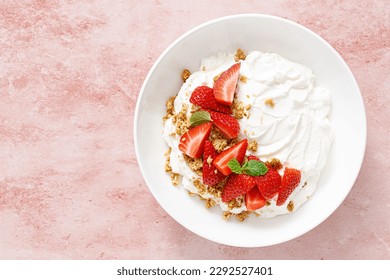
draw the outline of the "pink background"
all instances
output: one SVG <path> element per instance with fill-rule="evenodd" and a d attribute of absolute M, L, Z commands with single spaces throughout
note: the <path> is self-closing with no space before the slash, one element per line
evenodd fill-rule
<path fill-rule="evenodd" d="M 24 1 L 2 0 L 0 4 L 0 259 L 279 259 L 390 259 L 390 151 L 389 115 L 390 89 L 389 77 L 390 53 L 390 1 L 295 1 L 204 1 L 138 1 L 110 0 Z M 334 46 L 348 63 L 358 82 L 364 98 L 368 121 L 368 142 L 362 170 L 352 191 L 339 209 L 328 219 L 314 230 L 292 241 L 271 247 L 248 249 L 220 245 L 196 236 L 177 223 L 164 212 L 148 190 L 138 168 L 133 145 L 133 116 L 137 97 L 145 76 L 161 52 L 177 37 L 196 25 L 221 16 L 248 12 L 273 14 L 301 23 L 319 34 Z"/>

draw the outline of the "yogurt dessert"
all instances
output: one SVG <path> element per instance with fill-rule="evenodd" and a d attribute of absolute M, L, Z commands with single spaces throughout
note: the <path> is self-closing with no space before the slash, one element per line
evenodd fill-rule
<path fill-rule="evenodd" d="M 331 125 L 328 118 L 331 108 L 331 97 L 328 90 L 317 86 L 314 75 L 308 67 L 290 61 L 277 54 L 252 51 L 246 55 L 242 50 L 238 49 L 236 53 L 220 53 L 208 58 L 202 59 L 199 71 L 191 73 L 187 70 L 182 72 L 183 84 L 178 94 L 167 101 L 167 114 L 164 118 L 163 138 L 169 147 L 166 157 L 165 170 L 170 174 L 173 184 L 184 187 L 190 193 L 198 196 L 206 201 L 206 207 L 217 205 L 221 208 L 225 219 L 233 215 L 242 221 L 252 212 L 262 219 L 293 212 L 309 199 L 315 190 L 320 175 L 326 163 L 333 137 Z"/>

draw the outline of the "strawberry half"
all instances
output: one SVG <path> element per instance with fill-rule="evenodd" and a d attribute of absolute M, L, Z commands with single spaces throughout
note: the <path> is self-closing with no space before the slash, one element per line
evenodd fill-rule
<path fill-rule="evenodd" d="M 207 140 L 209 136 L 211 131 L 212 124 L 211 122 L 207 122 L 193 128 L 181 136 L 179 145 L 179 149 L 184 153 L 193 158 L 199 158 L 203 154 L 204 146 L 205 141 Z"/>
<path fill-rule="evenodd" d="M 260 161 L 258 157 L 253 155 L 248 155 L 247 158 L 248 162 L 250 160 L 255 160 Z"/>
<path fill-rule="evenodd" d="M 261 208 L 265 206 L 266 202 L 266 200 L 262 195 L 258 189 L 257 187 L 253 187 L 252 189 L 245 194 L 245 201 L 246 207 L 248 211 L 253 211 Z"/>
<path fill-rule="evenodd" d="M 236 87 L 239 74 L 240 67 L 240 63 L 236 63 L 220 75 L 220 76 L 216 81 L 213 88 L 216 101 L 221 104 L 230 106 L 232 104 Z"/>
<path fill-rule="evenodd" d="M 281 177 L 277 170 L 271 167 L 270 165 L 266 164 L 268 170 L 264 175 L 256 176 L 254 178 L 256 182 L 256 184 L 260 192 L 265 199 L 272 199 L 278 192 L 281 185 Z M 248 160 L 255 160 L 260 161 L 258 157 L 251 155 L 247 156 Z"/>
<path fill-rule="evenodd" d="M 229 139 L 235 138 L 239 135 L 240 127 L 238 121 L 232 116 L 225 114 L 217 112 L 209 111 L 212 120 L 214 124 L 221 132 L 225 137 Z"/>
<path fill-rule="evenodd" d="M 255 186 L 255 182 L 252 176 L 251 176 L 244 174 L 232 174 L 227 180 L 222 191 L 222 195 L 221 196 L 222 202 L 228 202 L 236 198 L 241 195 L 245 194 Z"/>
<path fill-rule="evenodd" d="M 280 187 L 276 205 L 279 206 L 283 205 L 294 190 L 299 184 L 301 179 L 301 173 L 299 170 L 291 168 L 285 168 L 285 170 L 283 176 L 281 180 L 281 187 Z"/>
<path fill-rule="evenodd" d="M 191 95 L 190 102 L 193 104 L 201 107 L 202 108 L 211 110 L 216 111 L 227 114 L 232 114 L 232 111 L 230 107 L 221 104 L 217 102 L 214 96 L 213 89 L 207 86 L 200 86 L 196 88 L 195 89 Z"/>
<path fill-rule="evenodd" d="M 216 168 L 212 163 L 212 160 L 214 160 L 218 154 L 215 149 L 212 143 L 208 140 L 206 140 L 204 145 L 203 162 L 203 171 L 202 169 L 203 183 L 206 185 L 212 186 L 217 184 L 223 180 L 226 176 L 219 172 Z"/>
<path fill-rule="evenodd" d="M 278 192 L 281 185 L 281 177 L 277 170 L 274 169 L 268 165 L 266 165 L 268 169 L 267 173 L 261 176 L 256 176 L 255 178 L 256 184 L 259 190 L 266 200 L 267 199 L 272 199 Z"/>
<path fill-rule="evenodd" d="M 222 152 L 214 159 L 213 164 L 221 173 L 227 176 L 228 175 L 232 173 L 232 172 L 228 164 L 229 161 L 234 158 L 241 164 L 245 156 L 246 151 L 248 144 L 247 140 L 245 139 L 235 145 Z"/>

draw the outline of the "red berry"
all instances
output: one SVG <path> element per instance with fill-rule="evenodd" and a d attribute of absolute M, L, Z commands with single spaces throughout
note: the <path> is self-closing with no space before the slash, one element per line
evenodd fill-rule
<path fill-rule="evenodd" d="M 250 191 L 245 194 L 245 201 L 246 207 L 248 211 L 253 211 L 261 208 L 265 206 L 266 202 L 266 200 L 262 195 L 258 189 L 257 187 L 253 187 Z"/>
<path fill-rule="evenodd" d="M 240 69 L 240 63 L 236 63 L 220 75 L 220 76 L 216 81 L 213 88 L 215 98 L 218 103 L 230 106 L 232 104 L 236 87 Z"/>
<path fill-rule="evenodd" d="M 253 155 L 248 155 L 250 156 L 247 156 L 248 161 L 251 160 L 255 160 L 260 161 L 258 157 Z"/>
<path fill-rule="evenodd" d="M 225 137 L 229 139 L 235 138 L 239 135 L 240 127 L 238 121 L 232 116 L 225 114 L 217 112 L 209 111 L 212 120 L 214 124 L 221 132 Z"/>
<path fill-rule="evenodd" d="M 232 112 L 230 107 L 225 105 L 223 105 L 217 102 L 214 96 L 213 89 L 207 86 L 200 86 L 196 88 L 195 89 L 191 95 L 190 102 L 193 104 L 201 107 L 202 108 L 211 110 L 216 111 L 227 114 L 231 114 Z"/>
<path fill-rule="evenodd" d="M 232 174 L 227 180 L 222 191 L 222 195 L 221 196 L 222 202 L 228 202 L 236 198 L 241 195 L 243 195 L 253 188 L 255 186 L 255 182 L 253 179 L 253 177 L 245 174 Z"/>
<path fill-rule="evenodd" d="M 222 174 L 227 175 L 231 174 L 232 172 L 228 164 L 229 161 L 234 158 L 241 164 L 245 156 L 246 151 L 248 143 L 246 139 L 244 139 L 235 145 L 223 151 L 214 159 L 213 164 Z"/>
<path fill-rule="evenodd" d="M 281 206 L 279 205 L 283 205 L 294 190 L 299 184 L 301 179 L 301 173 L 299 170 L 291 168 L 285 168 L 285 170 L 283 176 L 281 180 L 281 187 L 280 187 L 276 205 Z"/>
<path fill-rule="evenodd" d="M 203 162 L 203 171 L 202 169 L 203 177 L 203 183 L 207 185 L 212 186 L 217 184 L 223 180 L 226 176 L 219 172 L 216 168 L 212 163 L 212 162 L 218 154 L 215 149 L 211 142 L 208 140 L 206 140 L 204 145 Z"/>
<path fill-rule="evenodd" d="M 212 124 L 211 122 L 207 122 L 193 128 L 181 136 L 179 145 L 179 149 L 184 153 L 193 158 L 199 158 L 203 154 L 204 144 L 210 135 Z"/>
<path fill-rule="evenodd" d="M 272 199 L 278 192 L 281 185 L 281 177 L 278 171 L 267 165 L 268 170 L 266 174 L 254 177 L 256 182 L 256 184 L 259 190 L 266 200 L 267 199 Z"/>
<path fill-rule="evenodd" d="M 264 175 L 256 176 L 254 177 L 257 186 L 262 195 L 265 199 L 272 199 L 278 192 L 281 185 L 281 177 L 277 170 L 276 170 L 269 165 L 267 165 L 268 170 Z M 249 156 L 248 157 L 248 161 L 251 160 L 255 160 L 260 161 L 258 157 L 251 155 Z"/>

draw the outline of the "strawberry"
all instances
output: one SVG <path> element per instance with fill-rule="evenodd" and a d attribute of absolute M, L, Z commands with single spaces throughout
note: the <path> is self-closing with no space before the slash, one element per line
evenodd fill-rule
<path fill-rule="evenodd" d="M 281 177 L 277 170 L 276 170 L 270 166 L 271 165 L 266 164 L 268 170 L 264 175 L 256 176 L 254 178 L 256 182 L 256 184 L 260 192 L 265 199 L 272 199 L 278 192 L 281 185 Z M 248 156 L 248 161 L 251 160 L 255 160 L 260 161 L 258 157 L 251 155 Z"/>
<path fill-rule="evenodd" d="M 250 190 L 255 186 L 255 182 L 252 176 L 251 176 L 244 174 L 232 174 L 227 180 L 222 191 L 221 199 L 222 197 L 222 202 L 228 202 L 237 197 L 246 193 Z"/>
<path fill-rule="evenodd" d="M 253 155 L 251 155 L 247 156 L 247 158 L 248 162 L 250 160 L 255 160 L 260 161 L 258 157 Z"/>
<path fill-rule="evenodd" d="M 246 207 L 248 211 L 253 211 L 261 208 L 266 205 L 266 200 L 262 195 L 258 189 L 257 187 L 253 187 L 250 191 L 245 194 L 245 201 Z"/>
<path fill-rule="evenodd" d="M 240 67 L 240 63 L 236 63 L 220 75 L 220 76 L 216 81 L 213 88 L 216 101 L 220 103 L 221 104 L 230 106 L 232 104 L 239 74 Z"/>
<path fill-rule="evenodd" d="M 213 89 L 207 86 L 200 86 L 196 88 L 195 89 L 192 94 L 190 100 L 191 103 L 205 109 L 209 109 L 215 111 L 216 111 L 227 114 L 232 114 L 231 107 L 227 106 L 221 104 L 216 101 L 214 96 Z"/>
<path fill-rule="evenodd" d="M 223 151 L 213 160 L 213 164 L 222 174 L 227 175 L 231 174 L 232 172 L 228 164 L 229 161 L 234 158 L 241 164 L 244 158 L 246 150 L 248 143 L 246 139 L 244 139 L 235 145 Z"/>
<path fill-rule="evenodd" d="M 202 170 L 203 176 L 203 183 L 206 185 L 212 186 L 217 184 L 223 180 L 226 176 L 219 172 L 216 168 L 212 163 L 212 161 L 218 154 L 215 149 L 212 143 L 208 140 L 206 140 L 204 145 L 203 162 L 203 172 Z"/>
<path fill-rule="evenodd" d="M 240 127 L 238 121 L 232 116 L 222 113 L 209 110 L 205 111 L 201 110 L 196 112 L 191 115 L 190 121 L 191 125 L 196 125 L 201 123 L 206 122 L 212 121 L 214 125 L 218 128 L 225 137 L 229 139 L 235 138 L 239 135 Z"/>
<path fill-rule="evenodd" d="M 283 176 L 281 180 L 281 187 L 280 187 L 276 205 L 280 206 L 283 205 L 294 190 L 299 184 L 301 179 L 301 173 L 299 170 L 291 168 L 285 168 L 285 170 Z"/>
<path fill-rule="evenodd" d="M 212 124 L 211 122 L 206 122 L 191 129 L 181 136 L 179 145 L 179 149 L 184 153 L 193 158 L 199 158 L 203 154 L 204 144 L 210 135 Z"/>
<path fill-rule="evenodd" d="M 239 135 L 240 127 L 238 121 L 232 116 L 225 114 L 217 112 L 209 111 L 212 120 L 214 124 L 221 132 L 225 137 L 229 139 L 235 138 Z"/>
<path fill-rule="evenodd" d="M 274 197 L 278 192 L 281 185 L 281 177 L 277 170 L 274 169 L 268 165 L 267 166 L 268 170 L 266 174 L 261 176 L 256 176 L 255 178 L 256 184 L 259 190 L 264 197 L 266 199 L 270 199 Z"/>

